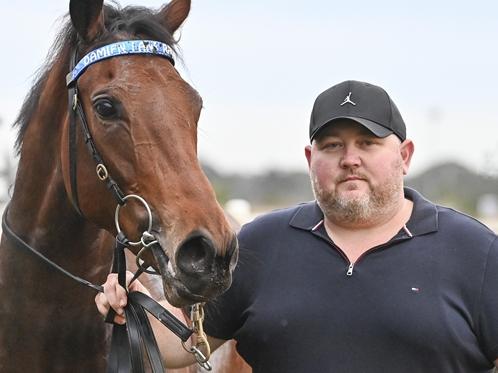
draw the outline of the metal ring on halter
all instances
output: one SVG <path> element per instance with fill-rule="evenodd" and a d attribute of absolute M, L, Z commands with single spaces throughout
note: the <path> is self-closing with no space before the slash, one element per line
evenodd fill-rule
<path fill-rule="evenodd" d="M 158 242 L 152 234 L 148 231 L 144 231 L 141 238 L 141 244 L 145 247 L 143 248 L 147 248 L 152 245 L 158 243 Z M 146 240 L 151 240 L 148 242 L 144 241 Z"/>
<path fill-rule="evenodd" d="M 122 198 L 125 201 L 131 198 L 133 198 L 139 200 L 143 205 L 147 211 L 148 215 L 149 222 L 148 223 L 148 227 L 146 231 L 148 232 L 151 230 L 152 226 L 152 215 L 151 210 L 149 206 L 145 200 L 141 197 L 137 195 L 131 194 L 130 194 Z M 115 211 L 115 223 L 116 229 L 118 233 L 122 231 L 119 224 L 119 212 L 121 207 L 122 206 L 118 204 Z M 142 238 L 140 241 L 132 242 L 127 243 L 132 246 L 137 246 L 142 244 Z"/>
<path fill-rule="evenodd" d="M 160 275 L 160 273 L 155 270 L 148 270 L 150 269 L 144 267 L 143 263 L 145 263 L 145 262 L 141 257 L 148 247 L 149 246 L 144 246 L 136 255 L 136 257 L 135 261 L 137 266 L 142 272 L 153 275 Z M 153 241 L 153 243 L 156 243 L 158 241 Z"/>
<path fill-rule="evenodd" d="M 146 250 L 148 248 L 152 245 L 158 243 L 158 242 L 155 238 L 150 232 L 146 231 L 144 231 L 141 238 L 141 243 L 143 247 L 136 255 L 136 264 L 138 268 L 142 271 L 149 274 L 154 275 L 161 275 L 157 271 L 146 268 L 143 265 L 145 262 L 141 257 Z"/>

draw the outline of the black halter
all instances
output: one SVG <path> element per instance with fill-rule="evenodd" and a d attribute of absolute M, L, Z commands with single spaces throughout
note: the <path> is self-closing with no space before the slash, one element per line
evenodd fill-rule
<path fill-rule="evenodd" d="M 70 63 L 70 72 L 66 78 L 66 82 L 68 89 L 68 105 L 70 113 L 69 136 L 69 148 L 70 180 L 71 189 L 70 196 L 72 203 L 79 214 L 83 216 L 79 203 L 77 189 L 77 144 L 76 140 L 77 136 L 76 123 L 78 116 L 83 134 L 85 143 L 96 165 L 96 172 L 99 179 L 106 183 L 107 187 L 111 192 L 119 205 L 125 205 L 124 194 L 118 185 L 110 175 L 101 155 L 98 151 L 90 131 L 83 108 L 79 99 L 77 83 L 78 79 L 86 70 L 91 65 L 100 61 L 114 57 L 133 54 L 143 54 L 159 56 L 168 59 L 174 66 L 174 61 L 171 47 L 164 43 L 150 40 L 128 40 L 109 44 L 91 51 L 84 56 L 79 62 L 77 60 L 78 56 L 77 49 L 74 50 Z"/>
<path fill-rule="evenodd" d="M 143 345 L 154 373 L 164 372 L 163 366 L 158 347 L 145 311 L 150 313 L 175 334 L 185 343 L 194 332 L 182 323 L 172 314 L 151 298 L 140 292 L 130 292 L 128 296 L 128 305 L 124 308 L 127 322 L 124 326 L 114 324 L 112 342 L 107 373 L 144 373 L 144 368 L 141 345 Z M 82 106 L 78 97 L 77 80 L 88 66 L 99 61 L 116 56 L 131 54 L 147 54 L 165 57 L 174 63 L 170 47 L 161 42 L 144 40 L 133 40 L 110 44 L 94 50 L 87 54 L 76 64 L 77 52 L 72 53 L 71 70 L 67 77 L 67 83 L 69 95 L 70 124 L 69 133 L 70 179 L 71 188 L 70 197 L 77 212 L 83 217 L 79 204 L 77 191 L 76 128 L 76 114 L 79 118 L 85 142 L 90 153 L 96 164 L 96 173 L 100 180 L 104 181 L 119 205 L 124 205 L 127 198 L 118 185 L 111 177 L 96 147 L 90 132 Z M 2 229 L 7 238 L 18 247 L 31 253 L 50 266 L 78 283 L 97 291 L 102 292 L 103 288 L 70 273 L 46 257 L 19 237 L 10 227 L 7 222 L 8 208 L 5 209 L 2 219 Z M 129 246 L 129 242 L 122 232 L 118 232 L 116 239 L 112 272 L 117 273 L 119 284 L 126 289 L 126 262 L 124 250 Z M 154 252 L 162 252 L 161 246 L 155 241 L 145 245 Z M 106 322 L 113 323 L 115 314 L 112 308 L 106 318 Z M 140 266 L 133 279 L 137 278 L 145 270 Z"/>

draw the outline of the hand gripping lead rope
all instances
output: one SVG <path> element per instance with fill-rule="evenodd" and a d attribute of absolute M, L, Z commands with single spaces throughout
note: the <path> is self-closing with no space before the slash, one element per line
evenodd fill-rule
<path fill-rule="evenodd" d="M 125 309 L 125 314 L 127 322 L 124 326 L 114 324 L 110 360 L 110 372 L 121 372 L 120 368 L 124 368 L 126 372 L 143 373 L 143 366 L 141 344 L 144 345 L 154 373 L 164 371 L 158 347 L 149 322 L 143 308 L 154 316 L 180 338 L 186 351 L 193 354 L 198 364 L 209 372 L 212 368 L 209 362 L 210 352 L 210 347 L 203 329 L 204 312 L 201 304 L 192 305 L 192 330 L 188 329 L 163 307 L 145 294 L 138 292 L 129 292 L 129 301 Z M 118 273 L 118 283 L 126 289 L 126 262 L 124 249 L 130 246 L 143 246 L 136 257 L 138 269 L 130 283 L 134 281 L 142 272 L 154 274 L 158 273 L 149 270 L 140 262 L 142 254 L 149 248 L 153 248 L 160 245 L 151 232 L 152 227 L 152 215 L 151 210 L 146 201 L 140 196 L 131 194 L 122 198 L 125 202 L 130 199 L 138 199 L 146 209 L 149 218 L 147 230 L 143 232 L 140 241 L 132 242 L 127 240 L 119 224 L 119 214 L 121 205 L 117 205 L 115 215 L 115 221 L 117 233 L 112 273 Z M 194 332 L 197 336 L 196 343 L 190 347 L 186 347 L 186 342 Z M 111 309 L 105 320 L 112 323 L 116 313 Z"/>
<path fill-rule="evenodd" d="M 192 314 L 193 331 L 188 328 L 172 314 L 153 299 L 140 292 L 129 292 L 128 297 L 128 303 L 125 309 L 126 325 L 120 325 L 114 324 L 111 346 L 111 353 L 108 363 L 108 373 L 140 373 L 144 372 L 141 346 L 142 342 L 154 373 L 160 373 L 164 372 L 158 347 L 145 311 L 147 311 L 180 338 L 185 348 L 194 355 L 199 365 L 208 370 L 212 370 L 208 360 L 209 356 L 209 346 L 202 327 L 202 318 L 195 315 L 203 315 L 202 304 L 193 305 L 200 310 Z M 76 282 L 99 292 L 103 292 L 103 287 L 92 283 L 69 272 L 46 257 L 19 237 L 11 228 L 7 221 L 8 210 L 7 206 L 2 217 L 2 230 L 5 235 L 17 248 L 29 252 L 49 266 Z M 115 252 L 113 262 L 113 272 L 118 274 L 118 281 L 126 290 L 126 261 L 124 253 L 124 249 L 132 245 L 119 227 L 116 239 Z M 146 201 L 141 197 L 134 195 L 127 195 L 124 199 L 136 198 L 142 202 L 149 215 L 149 224 L 140 241 L 146 247 L 153 248 L 156 244 L 158 249 L 162 250 L 150 231 L 152 224 L 152 215 Z M 185 346 L 185 342 L 191 337 L 193 333 L 198 333 L 197 344 L 189 348 Z M 107 322 L 113 323 L 115 312 L 111 309 L 106 318 Z M 142 264 L 133 278 L 137 278 L 145 270 Z M 116 210 L 116 222 L 119 217 L 119 204 Z M 207 351 L 205 356 L 200 349 L 203 345 Z"/>

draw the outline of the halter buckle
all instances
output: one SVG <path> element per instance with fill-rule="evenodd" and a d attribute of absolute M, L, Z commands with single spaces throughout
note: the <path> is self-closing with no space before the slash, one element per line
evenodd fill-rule
<path fill-rule="evenodd" d="M 78 97 L 77 93 L 74 93 L 72 103 L 72 110 L 75 111 L 76 111 L 76 110 L 78 103 Z"/>
<path fill-rule="evenodd" d="M 144 265 L 146 263 L 141 257 L 149 247 L 153 245 L 158 243 L 154 236 L 148 231 L 144 231 L 140 241 L 143 247 L 136 255 L 136 265 L 142 272 L 153 275 L 161 275 L 153 269 L 148 269 L 150 266 L 146 268 Z"/>
<path fill-rule="evenodd" d="M 97 175 L 101 181 L 103 181 L 107 180 L 109 176 L 108 171 L 104 164 L 100 163 L 96 165 L 96 171 Z"/>

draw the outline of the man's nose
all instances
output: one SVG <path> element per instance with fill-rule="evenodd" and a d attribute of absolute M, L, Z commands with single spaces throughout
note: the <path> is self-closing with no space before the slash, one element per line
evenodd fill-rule
<path fill-rule="evenodd" d="M 360 166 L 361 164 L 361 159 L 358 151 L 354 147 L 350 147 L 346 146 L 344 149 L 344 152 L 340 160 L 340 166 L 343 168 L 356 168 Z"/>

